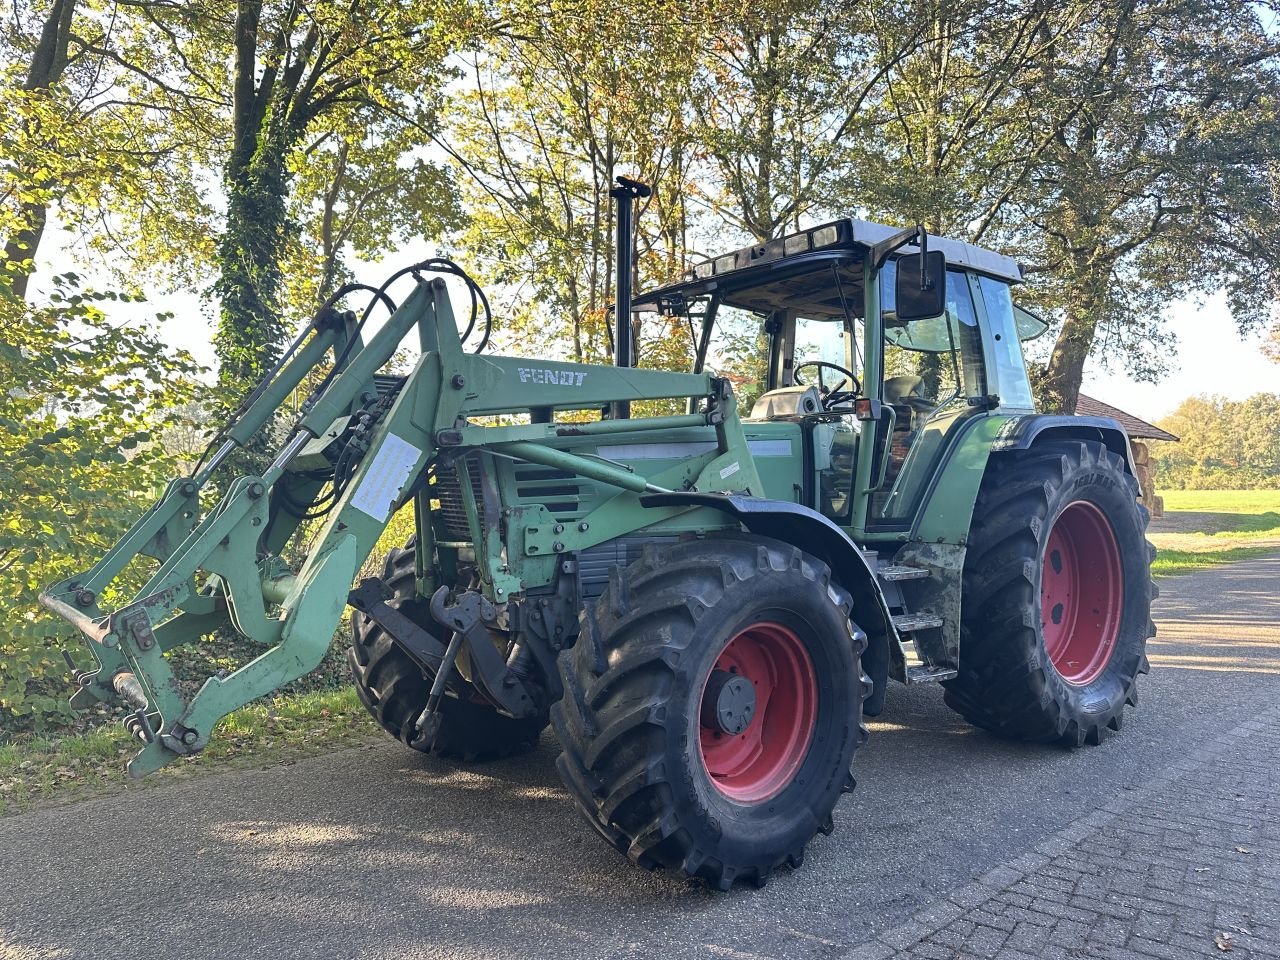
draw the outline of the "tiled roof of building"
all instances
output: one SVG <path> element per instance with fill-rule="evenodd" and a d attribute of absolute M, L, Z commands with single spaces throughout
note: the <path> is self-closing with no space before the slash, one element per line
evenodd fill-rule
<path fill-rule="evenodd" d="M 1129 436 L 1136 439 L 1152 439 L 1178 442 L 1178 437 L 1120 409 L 1080 393 L 1075 413 L 1079 415 L 1099 416 L 1111 418 L 1119 422 Z"/>

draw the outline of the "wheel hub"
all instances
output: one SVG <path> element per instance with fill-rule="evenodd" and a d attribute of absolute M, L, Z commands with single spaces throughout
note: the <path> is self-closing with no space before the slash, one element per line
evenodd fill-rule
<path fill-rule="evenodd" d="M 723 647 L 706 679 L 699 709 L 698 749 L 706 772 L 713 786 L 724 796 L 741 803 L 765 802 L 784 790 L 796 776 L 814 738 L 818 708 L 818 677 L 806 646 L 794 630 L 779 623 L 763 621 L 741 630 Z"/>
<path fill-rule="evenodd" d="M 726 735 L 736 736 L 744 732 L 754 717 L 756 706 L 756 696 L 753 684 L 735 672 L 715 669 L 709 678 L 701 709 L 703 726 Z"/>
<path fill-rule="evenodd" d="M 1091 502 L 1080 500 L 1069 504 L 1054 521 L 1047 539 L 1041 573 L 1041 623 L 1046 655 L 1055 670 L 1068 684 L 1086 686 L 1102 674 L 1109 662 L 1117 640 L 1124 593 L 1124 580 L 1118 544 L 1107 517 Z"/>

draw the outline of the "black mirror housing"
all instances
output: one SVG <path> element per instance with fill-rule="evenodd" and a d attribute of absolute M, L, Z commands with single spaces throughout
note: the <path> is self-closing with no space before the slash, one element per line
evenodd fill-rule
<path fill-rule="evenodd" d="M 901 256 L 896 262 L 895 298 L 897 320 L 901 322 L 937 317 L 945 311 L 946 263 L 944 255 L 940 250 Z"/>

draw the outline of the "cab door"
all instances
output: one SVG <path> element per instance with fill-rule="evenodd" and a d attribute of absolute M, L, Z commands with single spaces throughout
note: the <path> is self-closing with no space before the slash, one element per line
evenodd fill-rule
<path fill-rule="evenodd" d="M 881 400 L 882 417 L 875 423 L 876 435 L 872 472 L 864 492 L 867 531 L 908 531 L 952 440 L 971 419 L 985 414 L 989 396 L 981 328 L 970 277 L 963 270 L 949 269 L 946 275 L 945 311 L 937 317 L 901 322 L 896 315 L 895 295 L 896 265 L 891 261 L 880 270 L 880 330 L 868 332 L 877 342 L 868 342 L 867 351 L 878 350 L 878 384 L 867 384 L 867 393 Z"/>

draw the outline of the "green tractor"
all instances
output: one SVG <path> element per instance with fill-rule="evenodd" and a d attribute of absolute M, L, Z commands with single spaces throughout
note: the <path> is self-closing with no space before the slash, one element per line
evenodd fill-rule
<path fill-rule="evenodd" d="M 648 188 L 620 179 L 614 367 L 484 354 L 492 319 L 483 293 L 455 264 L 437 260 L 412 266 L 413 289 L 399 305 L 375 290 L 391 318 L 366 341 L 363 318 L 329 303 L 209 445 L 212 456 L 179 479 L 94 568 L 48 588 L 41 601 L 87 636 L 97 668 L 75 672 L 74 706 L 118 702 L 142 748 L 128 768 L 135 777 L 202 749 L 225 714 L 318 667 L 348 605 L 352 606 L 350 662 L 360 699 L 386 731 L 414 750 L 473 760 L 529 746 L 553 725 L 563 783 L 595 831 L 639 866 L 668 868 L 727 890 L 737 879 L 762 885 L 778 866 L 798 866 L 814 833 L 829 831 L 868 717 L 881 713 L 889 681 L 941 684 L 947 703 L 971 722 L 1000 736 L 1071 746 L 1098 742 L 1121 725 L 1153 634 L 1149 547 L 1126 435 L 1113 420 L 1036 414 L 1020 345 L 1045 326 L 1011 301 L 1020 270 L 1009 258 L 962 243 L 848 218 L 715 257 L 676 283 L 631 298 L 631 203 Z M 261 647 L 259 656 L 187 693 L 165 652 L 230 629 Z M 632 367 L 632 311 L 658 313 L 694 339 L 692 373 Z M 314 385 L 274 456 L 258 474 L 226 480 L 217 506 L 201 509 L 217 468 L 281 426 L 288 399 L 305 381 Z M 386 558 L 383 576 L 352 584 L 396 512 L 413 504 L 416 534 Z M 149 556 L 148 582 L 130 601 L 101 609 L 125 567 Z M 421 356 L 407 377 L 383 372 L 407 334 L 416 333 Z M 463 280 L 470 294 L 470 323 L 460 332 L 442 276 Z M 300 563 L 283 559 L 300 538 L 308 545 Z"/>

